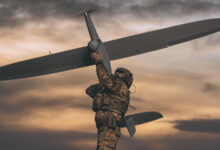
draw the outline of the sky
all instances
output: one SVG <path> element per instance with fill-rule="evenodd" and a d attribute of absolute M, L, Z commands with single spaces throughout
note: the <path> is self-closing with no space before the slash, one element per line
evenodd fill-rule
<path fill-rule="evenodd" d="M 127 115 L 147 111 L 157 111 L 163 114 L 164 118 L 142 125 L 137 126 L 137 132 L 131 140 L 126 129 L 122 129 L 122 137 L 117 145 L 117 150 L 131 150 L 135 149 L 142 150 L 186 150 L 190 149 L 209 150 L 219 150 L 220 146 L 220 98 L 220 58 L 220 32 L 205 37 L 161 50 L 123 59 L 112 62 L 112 68 L 125 67 L 132 71 L 134 78 L 134 84 L 131 88 L 131 104 L 137 110 L 129 109 Z M 106 41 L 176 25 L 200 20 L 220 17 L 220 0 L 214 0 L 98 0 L 0 0 L 0 66 L 26 59 L 47 55 L 50 51 L 54 53 L 87 45 L 89 41 L 89 35 L 83 17 L 79 15 L 86 10 L 93 9 L 97 10 L 91 15 L 102 41 Z M 0 150 L 46 150 L 50 149 L 59 150 L 93 150 L 96 146 L 96 130 L 92 108 L 92 99 L 85 94 L 86 87 L 98 82 L 95 73 L 95 65 L 84 68 L 43 76 L 24 79 L 0 82 Z"/>

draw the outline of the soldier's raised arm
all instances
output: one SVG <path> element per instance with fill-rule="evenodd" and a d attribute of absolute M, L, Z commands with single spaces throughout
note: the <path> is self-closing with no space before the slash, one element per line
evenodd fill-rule
<path fill-rule="evenodd" d="M 120 86 L 119 84 L 115 84 L 111 76 L 109 75 L 108 75 L 107 71 L 102 62 L 101 55 L 95 53 L 91 53 L 91 57 L 94 61 L 96 65 L 96 70 L 98 79 L 101 84 L 110 90 L 114 92 L 117 92 L 117 90 Z"/>

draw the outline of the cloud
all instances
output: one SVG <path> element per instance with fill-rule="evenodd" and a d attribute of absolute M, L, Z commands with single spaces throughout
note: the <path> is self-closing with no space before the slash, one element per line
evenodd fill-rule
<path fill-rule="evenodd" d="M 1 82 L 0 87 L 0 110 L 2 114 L 6 115 L 6 114 L 14 116 L 15 113 L 19 117 L 23 117 L 36 111 L 37 110 L 45 110 L 52 111 L 57 109 L 61 109 L 63 110 L 71 108 L 73 109 L 78 108 L 84 111 L 85 109 L 90 110 L 92 105 L 92 99 L 85 94 L 85 89 L 91 84 L 97 82 L 96 78 L 94 68 L 86 68 L 85 70 L 78 70 L 72 71 L 34 78 L 17 80 L 11 81 Z M 201 107 L 214 108 L 219 91 L 218 84 L 214 84 L 201 74 L 183 70 L 184 71 L 164 70 L 154 70 L 148 69 L 147 73 L 143 72 L 144 69 L 140 67 L 136 67 L 135 74 L 136 81 L 133 83 L 137 85 L 136 93 L 131 95 L 131 104 L 137 108 L 137 111 L 158 111 L 162 113 L 166 116 L 177 116 L 187 111 L 189 112 L 186 116 L 190 115 L 196 109 L 191 109 L 191 107 Z M 209 99 L 209 107 L 207 107 L 206 99 Z M 211 93 L 214 97 L 209 97 Z M 94 71 L 90 73 L 91 69 Z"/>
<path fill-rule="evenodd" d="M 197 0 L 193 1 L 187 0 L 178 0 L 174 1 L 166 0 L 147 1 L 139 0 L 120 1 L 112 0 L 107 1 L 103 0 L 96 1 L 94 0 L 44 0 L 46 1 L 41 0 L 37 2 L 32 0 L 21 0 L 15 1 L 11 0 L 7 1 L 5 0 L 0 2 L 0 24 L 0 43 L 2 51 L 1 54 L 13 55 L 16 57 L 22 54 L 33 53 L 40 55 L 47 54 L 49 50 L 55 52 L 87 45 L 89 38 L 87 30 L 83 18 L 76 17 L 79 13 L 83 12 L 83 9 L 96 8 L 99 10 L 92 14 L 92 18 L 103 41 L 107 41 L 152 30 L 154 30 L 175 25 L 219 16 L 219 2 Z M 218 35 L 213 38 L 208 38 L 202 43 L 198 43 L 198 45 L 218 45 L 219 42 Z M 209 49 L 206 47 L 200 47 L 197 49 Z"/>
<path fill-rule="evenodd" d="M 72 110 L 79 109 L 83 112 L 91 110 L 92 113 L 92 99 L 86 95 L 85 90 L 90 84 L 97 82 L 94 70 L 94 76 L 88 73 L 86 68 L 86 70 L 64 72 L 47 76 L 33 78 L 9 81 L 5 81 L 0 83 L 0 113 L 2 121 L 0 124 L 3 124 L 7 122 L 7 120 L 21 120 L 21 119 L 37 113 L 38 112 L 46 112 L 51 113 L 54 111 L 64 111 L 69 109 Z"/>
<path fill-rule="evenodd" d="M 92 140 L 95 144 L 96 135 L 92 133 L 79 132 L 67 131 L 69 132 L 49 131 L 27 131 L 11 130 L 7 129 L 9 130 L 1 130 L 0 133 L 1 134 L 0 139 L 0 149 L 9 150 L 15 149 L 18 150 L 40 150 L 38 149 L 45 150 L 51 149 L 56 150 L 69 150 L 71 149 L 76 150 L 74 149 L 81 150 L 86 149 L 91 150 L 95 148 L 87 144 L 86 143 Z M 78 142 L 80 141 L 84 141 L 86 142 L 80 146 L 72 144 L 71 146 L 71 143 Z"/>
<path fill-rule="evenodd" d="M 219 93 L 220 89 L 220 87 L 218 85 L 211 83 L 206 83 L 204 86 L 204 91 L 206 92 L 210 92 Z"/>
<path fill-rule="evenodd" d="M 112 15 L 127 14 L 134 15 L 140 19 L 141 18 L 145 17 L 145 19 L 150 17 L 151 18 L 155 17 L 161 19 L 178 18 L 185 15 L 192 15 L 200 13 L 202 14 L 213 13 L 219 13 L 219 9 L 218 9 L 220 5 L 219 1 L 211 1 L 197 0 L 193 1 L 187 0 L 178 0 L 174 1 L 168 0 L 154 0 L 146 1 L 140 0 L 136 1 L 134 0 L 124 1 L 108 0 L 110 1 L 96 0 L 83 0 L 85 1 L 77 0 L 41 0 L 37 1 L 31 0 L 7 0 L 1 1 L 0 14 L 0 27 L 14 27 L 22 25 L 29 21 L 34 21 L 41 22 L 45 19 L 53 18 L 57 18 L 58 20 L 67 18 L 70 19 L 85 11 L 85 10 L 94 9 L 94 8 L 98 10 L 97 14 L 104 19 L 108 15 Z"/>
<path fill-rule="evenodd" d="M 70 131 L 62 132 L 58 131 L 36 130 L 24 130 L 4 129 L 3 131 L 1 126 L 0 135 L 1 133 L 0 142 L 0 149 L 9 150 L 13 150 L 16 146 L 16 150 L 30 150 L 28 149 L 36 150 L 40 150 L 38 149 L 45 150 L 52 149 L 56 150 L 60 149 L 65 150 L 74 149 L 81 150 L 86 149 L 90 150 L 95 149 L 96 145 L 96 133 L 91 133 L 80 131 Z M 214 150 L 218 150 L 220 145 L 219 143 L 220 137 L 218 136 L 214 136 L 202 134 L 186 134 L 183 132 L 172 134 L 165 136 L 161 136 L 156 133 L 155 132 L 155 136 L 151 136 L 147 135 L 140 137 L 139 138 L 138 133 L 131 139 L 126 136 L 122 136 L 118 143 L 117 148 L 119 150 L 125 149 L 130 150 L 137 149 L 142 150 L 146 149 L 159 150 L 163 149 L 164 150 L 176 149 L 181 150 L 196 149 L 205 150 L 210 149 Z"/>
<path fill-rule="evenodd" d="M 39 110 L 48 109 L 46 110 L 55 109 L 66 109 L 70 108 L 74 109 L 75 108 L 84 110 L 82 109 L 85 109 L 90 110 L 92 107 L 92 101 L 88 101 L 91 99 L 89 98 L 84 98 L 86 97 L 80 98 L 80 101 L 78 100 L 79 98 L 77 97 L 67 97 L 63 96 L 58 98 L 46 98 L 31 96 L 33 97 L 20 97 L 8 99 L 1 99 L 0 104 L 0 109 L 1 115 L 4 114 L 18 115 L 18 117 L 21 117 L 21 115 L 27 115 L 27 113 L 30 113 L 35 110 Z M 12 101 L 13 101 L 13 103 L 9 102 Z"/>
<path fill-rule="evenodd" d="M 220 134 L 220 120 L 218 119 L 195 119 L 193 120 L 182 120 L 175 122 L 177 123 L 174 127 L 174 128 L 184 131 L 199 132 L 212 133 L 216 134 Z"/>
<path fill-rule="evenodd" d="M 85 69 L 80 69 L 72 71 L 71 70 L 67 72 L 58 73 L 45 76 L 22 79 L 17 80 L 1 81 L 0 88 L 0 92 L 1 96 L 5 96 L 20 93 L 26 92 L 30 90 L 40 90 L 43 88 L 47 91 L 52 88 L 56 89 L 57 88 L 69 88 L 74 87 L 76 88 L 80 86 L 80 87 L 87 88 L 85 87 L 89 85 L 88 83 L 93 83 L 97 82 L 97 79 L 96 79 L 94 67 L 88 67 Z M 91 74 L 87 72 L 90 70 Z M 81 90 L 84 92 L 85 88 Z M 93 76 L 92 72 L 93 73 L 95 74 Z M 84 80 L 79 80 L 79 79 L 83 79 Z"/>
<path fill-rule="evenodd" d="M 218 10 L 220 3 L 218 2 L 210 1 L 194 0 L 196 1 L 182 0 L 173 1 L 171 0 L 158 0 L 156 1 L 152 1 L 148 8 L 149 12 L 157 12 L 154 14 L 163 15 L 165 11 L 165 15 L 168 16 L 179 16 L 193 14 L 198 13 L 202 13 L 210 11 L 214 11 Z M 139 8 L 138 10 L 140 10 Z M 147 5 L 147 2 L 146 3 Z"/>
<path fill-rule="evenodd" d="M 46 18 L 51 17 L 71 17 L 75 16 L 79 13 L 80 13 L 85 9 L 90 9 L 87 7 L 89 7 L 93 8 L 94 2 L 83 2 L 75 0 L 57 0 L 51 1 L 53 0 L 49 0 L 43 1 L 45 0 L 40 0 L 37 2 L 33 0 L 18 0 L 16 1 L 11 0 L 7 1 L 1 1 L 1 3 L 2 7 L 0 9 L 1 13 L 0 20 L 5 22 L 0 24 L 2 26 L 9 26 L 14 27 L 31 20 L 34 21 L 41 21 Z"/>
<path fill-rule="evenodd" d="M 31 146 L 37 147 L 43 150 L 46 149 L 94 149 L 96 141 L 96 134 L 92 133 L 83 133 L 85 129 L 81 132 L 74 132 L 69 130 L 66 132 L 59 132 L 56 125 L 49 124 L 50 128 L 53 128 L 54 131 L 28 131 L 37 126 L 41 129 L 43 128 L 41 124 L 47 124 L 43 121 L 54 122 L 54 119 L 44 119 L 43 118 L 48 115 L 54 116 L 50 111 L 56 109 L 72 109 L 79 107 L 80 112 L 84 112 L 83 109 L 91 108 L 91 101 L 81 94 L 84 92 L 83 87 L 86 87 L 92 83 L 95 79 L 92 75 L 87 73 L 83 78 L 84 70 L 73 72 L 69 72 L 36 78 L 13 81 L 3 82 L 1 89 L 7 87 L 4 92 L 10 91 L 12 93 L 15 91 L 14 95 L 7 94 L 1 96 L 0 107 L 2 121 L 0 125 L 11 126 L 12 128 L 5 127 L 1 128 L 0 133 L 4 139 L 0 140 L 0 149 L 11 150 L 14 144 L 18 149 L 31 149 Z M 193 111 L 197 109 L 202 109 L 201 106 L 204 106 L 200 98 L 205 96 L 201 94 L 206 84 L 210 84 L 213 82 L 208 82 L 204 76 L 185 71 L 179 72 L 164 70 L 157 71 L 149 69 L 147 74 L 143 73 L 143 68 L 136 68 L 136 84 L 139 88 L 137 89 L 137 93 L 131 103 L 138 106 L 138 111 L 142 111 L 153 110 L 149 108 L 157 108 L 155 110 L 165 113 L 165 121 L 169 118 L 175 119 L 179 117 L 181 112 L 187 117 L 194 115 Z M 183 133 L 160 137 L 162 131 L 156 131 L 154 136 L 147 136 L 147 132 L 138 130 L 136 139 L 122 138 L 119 143 L 118 149 L 149 149 L 158 150 L 162 149 L 167 150 L 174 149 L 185 150 L 194 148 L 197 149 L 206 150 L 208 146 L 214 150 L 216 150 L 219 146 L 219 137 L 214 137 L 201 136 L 193 134 L 187 135 Z M 49 111 L 38 116 L 32 116 L 23 122 L 23 126 L 28 127 L 22 131 L 18 130 L 16 125 L 11 124 L 7 124 L 7 120 L 14 120 L 25 117 L 37 111 L 40 113 L 43 110 Z M 63 111 L 57 111 L 55 120 L 61 124 L 63 120 L 57 116 Z M 39 122 L 25 126 L 26 123 L 34 121 L 36 119 L 40 119 L 44 120 L 39 123 Z M 74 91 L 74 87 L 83 90 L 82 93 L 78 94 Z M 87 148 L 85 143 L 92 143 L 92 145 Z M 60 88 L 68 92 L 57 92 Z M 79 130 L 80 127 L 74 127 L 74 130 Z M 214 107 L 205 105 L 208 109 Z M 65 113 L 63 116 L 70 115 L 74 115 Z M 53 91 L 55 97 L 49 92 Z M 213 90 L 213 88 L 208 88 L 208 91 Z M 194 93 L 192 98 L 190 92 Z M 178 92 L 178 91 L 182 91 L 182 95 Z M 175 127 L 175 129 L 184 130 Z M 87 76 L 88 80 L 84 80 Z M 186 109 L 190 105 L 190 109 Z M 159 121 L 157 126 L 160 126 Z M 197 96 L 194 94 L 198 92 Z M 80 120 L 84 118 L 82 116 Z M 137 135 L 139 135 L 145 136 L 143 137 Z M 73 93 L 73 95 L 68 94 Z"/>
<path fill-rule="evenodd" d="M 154 136 L 148 136 L 148 135 L 137 138 L 136 137 L 137 135 L 134 136 L 134 138 L 130 139 L 127 137 L 122 137 L 118 145 L 118 149 L 123 150 L 121 149 L 126 149 L 130 150 L 135 149 L 143 150 L 147 149 L 156 150 L 162 150 L 160 149 L 167 150 L 171 150 L 169 149 L 178 150 L 186 150 L 191 149 L 202 150 L 206 150 L 210 149 L 214 150 L 218 150 L 220 145 L 218 141 L 220 140 L 220 136 L 213 136 L 193 134 L 186 134 L 182 132 L 178 133 L 172 134 L 165 136 L 156 135 L 158 134 L 156 132 Z"/>

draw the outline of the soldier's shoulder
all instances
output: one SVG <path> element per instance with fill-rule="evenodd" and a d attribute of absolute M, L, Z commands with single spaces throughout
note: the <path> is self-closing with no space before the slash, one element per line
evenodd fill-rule
<path fill-rule="evenodd" d="M 121 86 L 121 88 L 126 89 L 124 90 L 128 90 L 127 84 L 121 79 L 119 77 L 119 81 L 118 81 Z"/>
<path fill-rule="evenodd" d="M 129 94 L 129 90 L 125 82 L 121 79 L 120 79 L 116 82 L 118 82 L 117 85 L 118 83 L 119 90 L 121 94 L 125 95 Z"/>

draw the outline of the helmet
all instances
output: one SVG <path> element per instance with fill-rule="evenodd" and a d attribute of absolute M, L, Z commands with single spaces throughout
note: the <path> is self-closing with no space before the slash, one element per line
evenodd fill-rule
<path fill-rule="evenodd" d="M 120 77 L 126 84 L 128 87 L 129 89 L 132 84 L 133 80 L 133 76 L 131 72 L 127 69 L 122 67 L 119 68 L 118 67 L 115 71 L 116 74 L 116 72 L 125 74 L 125 76 L 124 77 Z"/>

